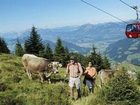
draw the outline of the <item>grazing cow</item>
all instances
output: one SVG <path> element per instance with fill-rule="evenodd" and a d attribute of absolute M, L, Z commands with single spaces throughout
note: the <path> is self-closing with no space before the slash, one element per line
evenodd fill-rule
<path fill-rule="evenodd" d="M 52 62 L 53 68 L 56 72 L 57 74 L 58 72 L 58 68 L 60 67 L 61 69 L 62 65 L 62 64 L 56 61 L 54 61 Z"/>
<path fill-rule="evenodd" d="M 98 72 L 99 83 L 99 87 L 101 87 L 107 83 L 109 79 L 115 76 L 115 73 L 119 70 L 115 71 L 117 70 L 104 70 L 104 69 Z M 133 80 L 137 80 L 137 77 L 136 72 L 129 70 L 125 73 L 127 73 L 130 79 L 131 78 Z"/>
<path fill-rule="evenodd" d="M 105 84 L 106 84 L 109 79 L 114 76 L 115 70 L 107 69 L 102 69 L 102 70 L 98 72 L 98 76 L 100 81 L 99 87 L 101 87 Z"/>
<path fill-rule="evenodd" d="M 22 58 L 22 63 L 24 67 L 26 70 L 27 74 L 29 78 L 29 79 L 33 79 L 32 78 L 31 74 L 34 73 L 38 73 L 41 79 L 41 82 L 45 81 L 44 80 L 43 76 L 45 75 L 43 74 L 47 74 L 50 73 L 47 77 L 51 76 L 51 74 L 57 72 L 55 71 L 59 71 L 56 69 L 52 69 L 54 68 L 51 62 L 47 59 L 35 56 L 36 55 L 28 54 L 24 54 Z"/>

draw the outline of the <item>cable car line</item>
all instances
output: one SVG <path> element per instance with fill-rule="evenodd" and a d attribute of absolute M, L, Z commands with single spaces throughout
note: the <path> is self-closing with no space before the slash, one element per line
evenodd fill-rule
<path fill-rule="evenodd" d="M 106 11 L 101 9 L 98 7 L 97 7 L 90 3 L 83 0 L 81 0 L 82 2 L 98 10 L 114 18 L 127 24 L 127 22 L 113 15 L 108 12 L 106 12 Z"/>
<path fill-rule="evenodd" d="M 135 10 L 139 8 L 136 6 L 131 6 L 125 2 L 121 0 L 120 0 L 122 3 Z M 139 12 L 140 14 L 140 11 L 138 11 Z"/>
<path fill-rule="evenodd" d="M 136 20 L 139 20 L 139 14 L 137 13 L 139 12 L 140 13 L 140 11 L 138 11 L 138 9 L 138 7 L 136 6 L 131 6 L 125 2 L 121 0 L 119 1 L 122 2 L 122 3 L 136 11 L 136 16 L 137 16 Z"/>
<path fill-rule="evenodd" d="M 140 38 L 140 22 L 137 22 L 129 24 L 125 21 L 113 15 L 108 12 L 106 12 L 106 11 L 101 9 L 98 7 L 97 7 L 90 3 L 83 0 L 81 0 L 82 2 L 100 11 L 114 18 L 127 24 L 126 27 L 125 33 L 128 39 L 129 38 Z M 138 10 L 137 6 L 133 7 L 124 2 L 126 5 L 136 10 L 137 19 L 138 21 Z"/>

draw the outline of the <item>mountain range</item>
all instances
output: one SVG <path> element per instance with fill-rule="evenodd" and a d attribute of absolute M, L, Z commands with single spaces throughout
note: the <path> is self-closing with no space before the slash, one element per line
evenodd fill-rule
<path fill-rule="evenodd" d="M 93 24 L 86 24 L 79 26 L 70 26 L 62 27 L 51 29 L 37 29 L 38 33 L 40 34 L 43 41 L 43 42 L 47 42 L 54 46 L 52 43 L 56 44 L 55 43 L 58 37 L 62 39 L 67 47 L 71 49 L 70 50 L 79 52 L 84 53 L 88 53 L 94 44 L 98 49 L 101 52 L 105 51 L 105 50 L 108 46 L 110 44 L 121 39 L 125 38 L 124 32 L 125 30 L 125 24 L 120 22 L 115 22 L 117 23 L 109 22 L 111 23 Z M 8 33 L 1 33 L 0 36 L 4 37 L 6 40 L 8 44 L 10 49 L 13 51 L 15 42 L 16 42 L 17 37 L 21 42 L 24 42 L 25 38 L 26 40 L 30 34 L 31 28 L 29 31 L 29 29 L 22 32 L 17 32 L 19 33 L 14 32 Z"/>
<path fill-rule="evenodd" d="M 79 26 L 71 26 L 61 27 L 50 29 L 37 29 L 37 31 L 40 35 L 44 44 L 50 43 L 49 44 L 51 45 L 52 49 L 54 49 L 57 38 L 61 38 L 63 45 L 69 49 L 71 51 L 75 52 L 79 52 L 83 54 L 86 54 L 90 52 L 93 45 L 93 43 L 101 53 L 106 53 L 111 59 L 122 62 L 123 61 L 127 60 L 127 61 L 139 64 L 140 60 L 140 54 L 139 56 L 140 50 L 140 43 L 139 39 L 127 39 L 124 33 L 126 24 L 119 22 L 113 23 L 115 22 L 109 22 L 111 23 L 93 24 L 86 24 Z M 19 33 L 14 32 L 8 33 L 1 33 L 0 36 L 1 36 L 6 39 L 6 41 L 8 44 L 9 48 L 13 51 L 14 51 L 15 44 L 17 39 L 18 38 L 23 45 L 24 43 L 24 41 L 29 37 L 31 30 L 32 29 L 29 30 L 29 29 Z"/>

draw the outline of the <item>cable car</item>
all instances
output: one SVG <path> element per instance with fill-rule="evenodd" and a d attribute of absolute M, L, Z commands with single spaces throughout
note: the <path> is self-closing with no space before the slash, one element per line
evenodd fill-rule
<path fill-rule="evenodd" d="M 127 24 L 125 33 L 128 39 L 129 38 L 140 38 L 140 22 L 135 22 L 137 23 Z"/>

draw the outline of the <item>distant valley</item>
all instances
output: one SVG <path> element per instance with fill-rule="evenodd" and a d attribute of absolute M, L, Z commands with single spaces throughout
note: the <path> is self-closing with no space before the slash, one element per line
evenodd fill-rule
<path fill-rule="evenodd" d="M 53 47 L 58 37 L 62 39 L 64 42 L 65 46 L 66 46 L 72 51 L 74 51 L 82 53 L 88 53 L 94 44 L 98 49 L 101 53 L 105 51 L 108 46 L 108 45 L 121 39 L 125 38 L 124 32 L 125 30 L 125 24 L 123 23 L 117 22 L 119 23 L 111 23 L 93 24 L 86 24 L 79 26 L 69 26 L 57 28 L 51 29 L 37 29 L 39 34 L 40 34 L 43 41 L 43 42 L 48 43 L 50 43 L 52 46 Z M 1 36 L 5 38 L 10 48 L 13 52 L 17 37 L 23 44 L 24 42 L 24 40 L 30 35 L 30 31 L 32 30 L 27 30 L 20 33 L 13 32 L 9 33 L 5 33 L 1 34 L 0 35 Z"/>
<path fill-rule="evenodd" d="M 99 52 L 100 50 L 100 53 L 108 55 L 113 60 L 121 62 L 126 61 L 137 64 L 140 64 L 140 40 L 138 39 L 127 39 L 124 33 L 125 31 L 125 24 L 123 23 L 117 22 L 116 23 L 112 23 L 92 24 L 86 24 L 79 26 L 70 26 L 62 27 L 51 29 L 37 29 L 38 33 L 41 35 L 42 41 L 45 44 L 49 43 L 50 44 L 52 49 L 54 49 L 57 38 L 61 38 L 63 45 L 73 52 L 78 52 L 83 54 L 87 54 L 90 52 L 93 45 L 93 43 Z M 19 39 L 22 44 L 24 44 L 24 41 L 29 37 L 30 33 L 31 30 L 28 30 L 18 33 L 15 32 L 7 33 L 0 34 L 6 41 L 10 50 L 14 51 L 17 38 Z"/>
<path fill-rule="evenodd" d="M 140 39 L 122 39 L 124 40 L 120 40 L 112 44 L 110 44 L 106 51 L 106 52 L 110 58 L 111 58 L 116 61 L 122 62 L 125 61 L 129 62 L 133 64 L 140 65 Z"/>

